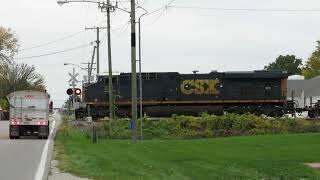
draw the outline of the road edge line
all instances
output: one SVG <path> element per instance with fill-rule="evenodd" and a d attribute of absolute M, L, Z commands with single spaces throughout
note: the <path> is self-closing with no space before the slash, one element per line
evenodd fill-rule
<path fill-rule="evenodd" d="M 55 127 L 56 120 L 54 120 L 52 124 L 52 128 L 51 128 L 49 136 L 43 149 L 39 165 L 38 166 L 36 174 L 34 179 L 37 180 L 42 180 L 43 178 L 43 176 L 45 168 L 47 158 L 48 150 L 49 145 L 52 137 L 53 131 Z"/>

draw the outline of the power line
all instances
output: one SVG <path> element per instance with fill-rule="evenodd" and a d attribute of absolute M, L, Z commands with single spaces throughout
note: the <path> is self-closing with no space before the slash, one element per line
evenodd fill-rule
<path fill-rule="evenodd" d="M 77 32 L 66 36 L 52 41 L 44 43 L 37 45 L 27 48 L 26 48 L 19 50 L 20 52 L 23 51 L 29 50 L 37 48 L 46 46 L 57 42 L 60 41 L 73 37 L 85 31 L 83 30 L 78 32 Z"/>
<path fill-rule="evenodd" d="M 136 5 L 139 6 L 143 6 L 147 1 L 148 0 L 144 0 L 141 4 L 141 0 L 139 3 L 139 0 L 137 0 L 137 1 Z"/>
<path fill-rule="evenodd" d="M 33 46 L 22 49 L 19 50 L 19 52 L 25 51 L 38 48 L 47 46 L 63 40 L 71 38 L 85 31 L 83 30 L 80 31 L 57 39 L 47 42 Z M 147 16 L 153 14 L 157 12 L 168 8 L 175 0 L 172 0 L 164 6 L 156 10 L 152 11 L 145 16 Z M 101 24 L 106 20 L 104 19 L 97 23 L 97 25 L 98 27 L 100 23 Z M 161 13 L 160 17 L 156 18 L 156 19 L 152 24 L 159 19 L 162 15 Z M 127 24 L 127 23 L 125 24 L 119 28 L 119 29 L 126 26 Z M 117 1 L 121 3 L 124 2 L 129 2 L 127 1 Z M 118 2 L 116 1 L 110 1 L 113 2 Z M 173 7 L 172 5 L 171 7 Z M 117 27 L 116 29 L 118 29 Z"/>
<path fill-rule="evenodd" d="M 21 57 L 14 58 L 19 60 L 24 59 L 28 59 L 41 57 L 54 55 L 57 54 L 63 53 L 71 51 L 82 48 L 87 47 L 92 45 L 92 41 L 91 43 L 83 45 L 78 46 L 71 48 L 59 51 L 49 53 L 38 55 L 31 56 Z"/>
<path fill-rule="evenodd" d="M 111 28 L 112 31 L 116 31 L 120 30 L 125 27 L 130 23 L 130 21 L 126 21 L 126 23 L 122 23 L 124 24 L 118 26 L 114 28 Z"/>
<path fill-rule="evenodd" d="M 71 38 L 85 31 L 83 30 L 80 31 L 60 38 L 59 38 L 55 40 L 40 44 L 19 50 L 20 52 L 38 48 L 47 46 L 51 44 L 53 44 L 57 42 L 62 41 L 66 39 Z M 66 50 L 50 53 L 34 56 L 30 56 L 26 57 L 16 58 L 17 59 L 26 59 L 35 58 L 39 57 L 48 56 L 65 52 L 80 48 L 85 47 L 83 46 L 78 46 L 80 47 L 71 48 Z M 162 10 L 163 10 L 159 16 L 154 20 L 152 24 L 153 24 L 162 16 L 166 9 L 170 8 L 168 7 L 173 7 L 175 6 L 170 6 L 175 0 L 171 0 L 171 1 L 166 4 L 166 5 L 147 14 L 146 16 L 156 13 Z M 126 23 L 117 28 L 116 28 L 112 30 L 116 30 L 120 29 L 128 25 L 128 23 Z M 121 3 L 124 2 L 129 2 L 127 1 L 117 1 Z M 100 24 L 105 20 L 103 20 L 98 23 L 99 24 Z M 128 27 L 124 28 L 126 29 Z"/>
<path fill-rule="evenodd" d="M 85 32 L 85 30 L 81 30 L 81 31 L 76 32 L 72 34 L 59 38 L 51 41 L 40 44 L 26 48 L 22 49 L 19 50 L 19 52 L 25 51 L 33 49 L 47 46 L 55 43 L 61 41 L 71 38 L 81 33 Z M 98 26 L 103 23 L 104 23 L 105 19 L 104 19 L 100 21 L 99 21 L 96 26 Z"/>
<path fill-rule="evenodd" d="M 148 16 L 156 13 L 160 11 L 162 11 L 155 20 L 152 20 L 154 21 L 150 24 L 148 25 L 152 25 L 156 23 L 163 15 L 173 2 L 177 1 L 175 0 L 171 0 L 171 1 L 167 3 L 167 4 L 160 8 L 152 11 L 146 14 L 145 16 Z"/>
<path fill-rule="evenodd" d="M 257 9 L 239 8 L 224 8 L 206 7 L 188 6 L 167 6 L 170 8 L 187 9 L 193 9 L 204 10 L 221 11 L 238 11 L 255 12 L 320 12 L 320 9 Z"/>
<path fill-rule="evenodd" d="M 122 5 L 122 8 L 128 11 L 128 10 L 123 4 L 121 1 L 118 1 L 120 5 L 121 7 Z"/>
<path fill-rule="evenodd" d="M 119 37 L 120 34 L 122 34 L 127 31 L 128 28 L 130 24 L 130 21 L 128 21 L 128 22 L 120 26 L 110 30 L 115 33 L 115 35 Z"/>
<path fill-rule="evenodd" d="M 165 10 L 169 8 L 167 7 L 171 7 L 169 6 L 177 0 L 171 0 L 171 1 L 167 3 L 167 4 L 162 7 L 155 10 L 151 11 L 147 14 L 144 16 L 148 16 L 158 12 L 162 10 Z"/>
<path fill-rule="evenodd" d="M 166 9 L 162 9 L 162 11 L 156 19 L 150 24 L 148 25 L 153 25 L 154 24 L 161 18 L 164 13 L 165 13 Z"/>

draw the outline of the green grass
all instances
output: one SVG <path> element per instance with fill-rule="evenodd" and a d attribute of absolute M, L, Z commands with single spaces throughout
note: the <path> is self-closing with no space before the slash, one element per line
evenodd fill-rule
<path fill-rule="evenodd" d="M 264 179 L 320 179 L 320 173 L 305 166 L 304 163 L 309 162 L 320 162 L 320 134 L 279 135 L 206 139 L 196 140 L 147 140 L 142 143 L 133 144 L 128 140 L 99 140 L 97 144 L 92 144 L 91 141 L 81 134 L 69 136 L 65 136 L 58 133 L 56 140 L 56 147 L 59 153 L 57 158 L 60 162 L 60 168 L 65 171 L 79 176 L 97 179 L 164 179 L 168 180 L 187 179 Z"/>

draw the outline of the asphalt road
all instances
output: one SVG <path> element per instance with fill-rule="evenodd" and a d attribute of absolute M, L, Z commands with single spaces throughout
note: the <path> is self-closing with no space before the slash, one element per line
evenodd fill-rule
<path fill-rule="evenodd" d="M 8 131 L 9 126 L 8 121 L 0 121 L 0 179 L 7 180 L 35 180 L 47 179 L 48 174 L 49 170 L 49 164 L 52 154 L 53 145 L 52 141 L 53 137 L 51 136 L 46 140 L 41 140 L 34 137 L 22 137 L 21 139 L 17 139 L 11 140 L 8 136 Z M 55 124 L 53 121 L 57 122 L 60 118 L 59 114 L 54 114 L 50 119 L 50 125 Z M 52 128 L 51 126 L 50 132 Z"/>

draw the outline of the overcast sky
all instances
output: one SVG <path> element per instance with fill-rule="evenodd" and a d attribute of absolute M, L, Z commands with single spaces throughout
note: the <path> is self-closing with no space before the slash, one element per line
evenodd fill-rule
<path fill-rule="evenodd" d="M 210 9 L 192 9 L 168 8 L 142 18 L 142 43 L 143 71 L 174 71 L 182 73 L 190 73 L 194 70 L 198 70 L 202 73 L 207 73 L 212 70 L 225 71 L 238 71 L 257 70 L 261 69 L 280 55 L 293 54 L 305 61 L 315 49 L 316 41 L 320 40 L 320 0 L 259 0 L 255 1 L 249 0 L 177 0 L 171 5 L 178 6 L 236 9 L 294 9 L 303 10 L 318 9 L 319 11 L 307 12 L 279 12 L 273 11 L 269 12 L 243 11 L 217 11 Z M 63 66 L 66 62 L 79 64 L 90 61 L 93 47 L 89 46 L 75 50 L 44 57 L 25 59 L 18 59 L 24 57 L 40 55 L 64 50 L 88 44 L 96 39 L 95 31 L 91 30 L 84 31 L 84 27 L 101 26 L 106 25 L 105 13 L 100 12 L 96 4 L 80 3 L 71 3 L 60 6 L 53 0 L 0 0 L 0 26 L 9 27 L 15 31 L 19 39 L 20 51 L 16 57 L 16 61 L 30 64 L 35 66 L 38 72 L 44 75 L 47 87 L 56 105 L 60 105 L 67 97 L 65 92 L 68 87 L 68 72 L 72 72 L 72 66 Z M 114 71 L 125 72 L 130 72 L 130 37 L 129 14 L 118 10 L 111 15 L 112 41 L 112 58 Z M 151 11 L 162 7 L 172 0 L 140 0 L 138 4 Z M 106 32 L 103 31 L 101 36 L 101 72 L 107 72 Z M 117 5 L 123 8 L 129 8 L 130 3 L 123 1 Z M 53 41 L 57 42 L 30 49 L 30 47 L 42 45 Z M 83 75 L 86 71 L 76 70 Z M 55 41 L 62 38 L 65 40 Z M 142 11 L 138 11 L 138 16 Z"/>

